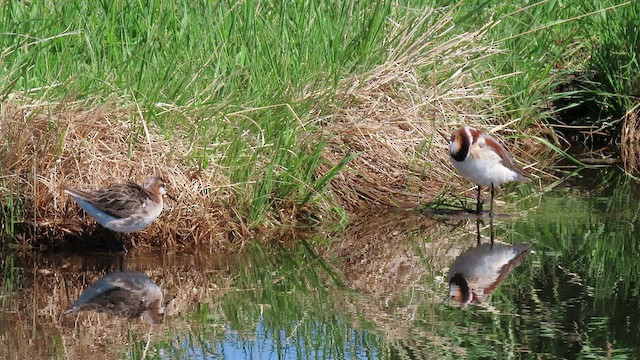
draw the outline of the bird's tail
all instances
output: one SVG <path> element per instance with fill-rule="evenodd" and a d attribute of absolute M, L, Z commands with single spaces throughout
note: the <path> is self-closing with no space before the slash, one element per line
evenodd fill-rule
<path fill-rule="evenodd" d="M 85 191 L 67 187 L 64 187 L 64 192 L 76 198 L 78 198 L 87 201 L 91 198 L 91 194 Z"/>

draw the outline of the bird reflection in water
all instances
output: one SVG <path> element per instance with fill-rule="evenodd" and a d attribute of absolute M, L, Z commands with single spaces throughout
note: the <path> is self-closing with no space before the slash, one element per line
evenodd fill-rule
<path fill-rule="evenodd" d="M 490 221 L 491 243 L 481 243 L 480 226 L 480 219 L 476 223 L 477 235 L 477 245 L 461 253 L 453 262 L 448 272 L 449 286 L 449 295 L 463 307 L 480 300 L 492 292 L 506 279 L 508 275 L 522 260 L 529 252 L 530 244 L 507 244 L 494 241 L 493 220 Z"/>
<path fill-rule="evenodd" d="M 145 320 L 151 324 L 159 324 L 163 322 L 165 307 L 163 303 L 163 294 L 159 286 L 143 273 L 131 271 L 116 271 L 101 278 L 84 292 L 71 306 L 64 315 L 75 314 L 81 311 L 89 311 L 102 312 L 131 319 L 144 315 Z"/>

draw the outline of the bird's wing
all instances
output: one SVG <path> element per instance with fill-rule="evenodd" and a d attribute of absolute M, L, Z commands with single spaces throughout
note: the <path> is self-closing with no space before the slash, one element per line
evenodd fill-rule
<path fill-rule="evenodd" d="M 492 137 L 486 134 L 482 134 L 484 141 L 482 142 L 478 142 L 480 147 L 491 147 L 498 155 L 502 161 L 503 165 L 519 173 L 525 177 L 531 176 L 516 162 L 514 157 L 497 141 Z"/>
<path fill-rule="evenodd" d="M 130 182 L 123 184 L 116 184 L 104 189 L 93 191 L 91 199 L 86 199 L 99 209 L 119 218 L 125 218 L 130 216 L 135 213 L 139 212 L 141 208 L 145 207 L 147 202 L 151 199 L 147 190 L 143 186 Z"/>

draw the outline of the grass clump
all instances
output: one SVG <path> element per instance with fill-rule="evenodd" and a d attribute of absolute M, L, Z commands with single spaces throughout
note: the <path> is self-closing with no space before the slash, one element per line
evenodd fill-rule
<path fill-rule="evenodd" d="M 227 205 L 233 208 L 226 220 L 231 217 L 244 234 L 273 218 L 270 210 L 282 203 L 314 198 L 310 193 L 323 187 L 313 183 L 324 141 L 312 135 L 309 126 L 314 120 L 307 118 L 312 100 L 301 100 L 301 94 L 310 86 L 328 87 L 345 73 L 359 67 L 381 35 L 377 29 L 385 21 L 391 2 L 365 8 L 354 2 L 326 9 L 287 2 L 264 4 L 258 1 L 202 4 L 153 2 L 144 6 L 123 1 L 104 4 L 70 2 L 58 4 L 2 4 L 5 20 L 0 41 L 6 50 L 2 56 L 6 67 L 0 85 L 5 96 L 19 91 L 37 104 L 60 103 L 70 112 L 92 109 L 105 113 L 105 107 L 115 107 L 114 115 L 129 125 L 114 139 L 103 138 L 97 128 L 98 140 L 119 148 L 126 145 L 123 159 L 110 165 L 89 182 L 77 177 L 74 182 L 92 186 L 105 185 L 105 175 L 118 180 L 122 174 L 139 173 L 138 182 L 144 171 L 140 167 L 144 144 L 157 134 L 171 141 L 170 146 L 187 150 L 183 155 L 197 165 L 197 171 L 220 171 L 228 181 L 214 182 L 190 190 L 207 193 L 209 189 L 222 189 L 235 197 Z M 19 155 L 22 144 L 7 140 L 10 156 Z M 25 183 L 34 183 L 39 174 L 28 170 Z M 82 101 L 81 107 L 66 106 L 69 99 Z M 39 125 L 25 122 L 27 132 Z M 161 160 L 149 160 L 158 166 L 167 167 Z M 97 155 L 87 166 L 103 158 L 102 153 Z M 190 163 L 180 170 L 185 173 L 194 164 Z M 141 150 L 136 159 L 131 155 Z M 75 168 L 80 173 L 89 169 Z"/>
<path fill-rule="evenodd" d="M 5 116 L 2 120 L 11 130 L 3 133 L 3 148 L 9 147 L 12 151 L 3 151 L 1 159 L 5 165 L 5 182 L 24 202 L 24 215 L 16 225 L 22 235 L 16 238 L 17 243 L 56 247 L 63 237 L 76 246 L 96 246 L 99 239 L 89 242 L 79 239 L 85 231 L 87 217 L 62 191 L 64 186 L 83 188 L 102 187 L 114 183 L 132 180 L 143 184 L 151 174 L 160 174 L 169 179 L 170 189 L 178 198 L 178 203 L 168 204 L 164 217 L 179 218 L 179 222 L 160 221 L 158 226 L 151 227 L 146 232 L 144 244 L 169 246 L 193 242 L 210 247 L 218 247 L 226 237 L 228 214 L 220 209 L 228 195 L 221 184 L 228 183 L 220 168 L 213 165 L 204 170 L 197 169 L 193 164 L 183 160 L 190 150 L 184 144 L 170 143 L 161 136 L 136 130 L 132 120 L 126 113 L 95 108 L 89 111 L 82 111 L 72 106 L 59 109 L 41 103 L 34 112 L 26 113 L 26 107 L 5 108 Z M 219 188 L 211 189 L 211 184 L 217 184 Z"/>

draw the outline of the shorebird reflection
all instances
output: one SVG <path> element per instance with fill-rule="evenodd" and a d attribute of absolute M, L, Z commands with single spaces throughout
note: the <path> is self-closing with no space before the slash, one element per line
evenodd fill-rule
<path fill-rule="evenodd" d="M 468 249 L 460 254 L 451 265 L 448 275 L 450 297 L 464 306 L 480 300 L 492 292 L 506 279 L 508 275 L 522 260 L 530 250 L 530 244 L 507 244 L 494 241 L 494 232 L 492 220 L 490 224 L 491 242 L 481 244 L 479 219 L 477 223 L 477 246 Z"/>
<path fill-rule="evenodd" d="M 101 278 L 90 287 L 86 289 L 64 314 L 75 314 L 81 311 L 89 311 L 102 312 L 131 319 L 144 315 L 146 321 L 152 324 L 161 324 L 164 319 L 164 313 L 163 294 L 159 286 L 143 273 L 131 271 L 117 271 L 109 274 Z"/>

